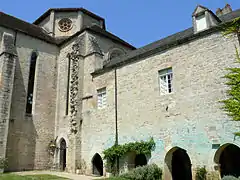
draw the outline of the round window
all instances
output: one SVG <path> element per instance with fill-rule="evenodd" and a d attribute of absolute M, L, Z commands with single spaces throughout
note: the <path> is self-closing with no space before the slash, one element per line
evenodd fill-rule
<path fill-rule="evenodd" d="M 72 21 L 71 20 L 67 18 L 65 18 L 61 19 L 58 23 L 59 27 L 60 30 L 64 32 L 69 31 L 72 27 Z"/>

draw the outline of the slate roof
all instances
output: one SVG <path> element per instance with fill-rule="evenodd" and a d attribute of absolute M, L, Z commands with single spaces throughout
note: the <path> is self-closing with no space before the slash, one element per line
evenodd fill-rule
<path fill-rule="evenodd" d="M 107 31 L 97 26 L 88 27 L 84 27 L 82 31 L 80 31 L 69 37 L 61 37 L 55 38 L 49 35 L 48 35 L 46 31 L 40 27 L 34 24 L 29 23 L 10 15 L 0 12 L 0 26 L 1 26 L 15 30 L 39 39 L 47 42 L 52 44 L 59 45 L 59 46 L 71 39 L 82 33 L 84 31 L 88 30 L 92 32 L 100 35 L 109 38 L 114 41 L 128 47 L 132 49 L 136 49 L 136 48 L 118 37 Z M 90 13 L 92 12 L 90 12 L 82 8 L 71 8 L 69 9 L 64 8 L 60 9 L 54 9 L 58 11 L 69 10 L 81 10 Z M 96 16 L 92 13 L 94 15 L 91 16 Z M 102 17 L 97 17 L 100 18 Z"/>
<path fill-rule="evenodd" d="M 9 15 L 2 12 L 0 12 L 0 26 L 1 26 L 12 29 L 37 38 L 45 41 L 49 43 L 56 44 L 56 39 L 50 36 L 40 27 L 39 26 L 28 23 L 17 18 Z"/>
<path fill-rule="evenodd" d="M 17 18 L 6 14 L 0 11 L 0 26 L 1 26 L 15 30 L 37 38 L 56 45 L 61 45 L 80 34 L 84 31 L 89 31 L 111 39 L 112 40 L 122 44 L 134 50 L 124 56 L 113 58 L 108 64 L 104 65 L 103 69 L 93 73 L 98 74 L 103 72 L 114 67 L 119 66 L 126 63 L 129 63 L 142 57 L 147 56 L 160 51 L 165 50 L 189 41 L 206 35 L 219 30 L 216 26 L 208 30 L 195 34 L 192 27 L 162 39 L 154 42 L 143 47 L 137 49 L 128 43 L 124 41 L 118 37 L 103 29 L 97 26 L 85 27 L 83 30 L 76 33 L 70 37 L 64 37 L 54 38 L 48 34 L 40 27 L 36 25 L 41 19 L 53 10 L 58 11 L 78 11 L 80 10 L 87 14 L 96 18 L 102 19 L 102 18 L 82 8 L 63 8 L 59 9 L 50 9 L 34 22 L 35 24 L 28 23 Z M 240 17 L 240 8 L 230 13 L 220 16 L 219 18 L 223 23 L 231 21 L 235 18 Z"/>
<path fill-rule="evenodd" d="M 104 22 L 104 18 L 101 17 L 83 8 L 51 8 L 49 9 L 42 15 L 36 20 L 32 23 L 34 24 L 38 24 L 39 23 L 46 18 L 46 17 L 50 15 L 51 11 L 60 12 L 73 12 L 80 11 L 96 19 L 101 20 Z"/>
<path fill-rule="evenodd" d="M 83 30 L 78 32 L 71 36 L 66 39 L 63 40 L 58 44 L 61 45 L 70 40 L 79 35 L 84 31 L 88 31 L 105 37 L 110 38 L 111 40 L 121 44 L 133 50 L 137 49 L 136 48 L 130 44 L 121 39 L 113 34 L 103 29 L 96 25 L 92 26 L 83 28 Z"/>
<path fill-rule="evenodd" d="M 124 64 L 133 62 L 134 61 L 138 60 L 143 57 L 165 50 L 189 41 L 206 35 L 219 30 L 219 28 L 217 27 L 213 27 L 205 31 L 195 34 L 194 35 L 193 27 L 187 29 L 162 39 L 154 42 L 142 47 L 128 53 L 124 56 L 117 57 L 113 59 L 108 63 L 104 65 L 104 68 L 93 73 L 93 75 L 101 74 L 102 73 L 117 66 L 120 66 Z M 220 16 L 219 19 L 224 23 L 228 22 L 238 17 L 240 17 L 240 9 L 239 9 L 230 13 Z"/>

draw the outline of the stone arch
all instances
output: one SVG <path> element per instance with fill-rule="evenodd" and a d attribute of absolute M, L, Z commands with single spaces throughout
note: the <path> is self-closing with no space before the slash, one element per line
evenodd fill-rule
<path fill-rule="evenodd" d="M 145 154 L 137 154 L 136 152 L 132 151 L 130 152 L 129 152 L 125 155 L 126 161 L 127 159 L 128 170 L 134 169 L 135 168 L 139 166 L 142 166 L 147 165 L 148 159 Z"/>
<path fill-rule="evenodd" d="M 166 179 L 170 179 L 172 177 L 173 180 L 192 180 L 191 161 L 189 156 L 188 155 L 186 150 L 179 147 L 174 147 L 168 151 L 165 157 L 165 172 L 166 170 L 165 177 Z"/>
<path fill-rule="evenodd" d="M 59 149 L 60 151 L 59 155 L 60 155 L 59 161 L 60 169 L 63 171 L 65 171 L 66 167 L 66 162 L 67 150 L 67 146 L 66 142 L 64 138 L 61 138 L 59 142 Z"/>
<path fill-rule="evenodd" d="M 147 164 L 147 159 L 145 155 L 143 154 L 137 154 L 135 157 L 135 167 L 142 166 L 148 165 Z"/>
<path fill-rule="evenodd" d="M 113 48 L 112 48 L 109 50 L 107 58 L 106 63 L 111 61 L 113 58 L 126 54 L 124 50 L 120 48 L 115 47 Z"/>
<path fill-rule="evenodd" d="M 229 143 L 227 143 L 218 148 L 218 149 L 215 154 L 214 158 L 214 162 L 219 165 L 219 170 L 221 177 L 228 175 L 233 175 L 231 176 L 239 177 L 240 175 L 240 149 L 237 145 Z"/>
<path fill-rule="evenodd" d="M 99 176 L 103 176 L 103 161 L 101 157 L 97 152 L 93 157 L 92 160 L 92 170 L 93 174 Z"/>

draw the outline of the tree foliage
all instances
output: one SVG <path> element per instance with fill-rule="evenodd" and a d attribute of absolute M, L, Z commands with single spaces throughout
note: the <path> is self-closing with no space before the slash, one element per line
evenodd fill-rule
<path fill-rule="evenodd" d="M 227 79 L 226 85 L 230 86 L 228 91 L 227 89 L 227 99 L 226 99 L 222 101 L 224 104 L 223 108 L 232 119 L 232 120 L 236 121 L 240 121 L 240 66 L 231 68 L 227 68 L 228 72 L 228 73 L 223 77 Z M 221 26 L 223 31 L 223 35 L 225 36 L 231 34 L 237 35 L 239 43 L 240 45 L 240 18 L 236 18 L 236 19 Z M 237 46 L 236 48 L 235 46 L 236 56 L 236 62 L 239 66 L 240 64 L 240 57 Z M 240 132 L 237 132 L 233 134 L 237 135 L 235 136 L 240 136 Z"/>
<path fill-rule="evenodd" d="M 230 68 L 226 69 L 230 72 L 224 76 L 227 80 L 226 84 L 231 88 L 228 90 L 227 91 L 228 99 L 222 101 L 224 104 L 223 108 L 227 113 L 228 115 L 232 117 L 232 119 L 236 121 L 240 121 L 240 68 L 238 67 L 233 67 L 235 68 Z M 239 63 L 240 63 L 240 57 L 236 47 L 236 62 Z"/>
<path fill-rule="evenodd" d="M 237 18 L 236 18 L 232 21 L 225 23 L 224 24 L 220 26 L 221 31 L 222 31 L 224 36 L 231 34 L 233 34 L 237 35 L 239 43 L 240 45 L 240 17 L 239 17 Z"/>

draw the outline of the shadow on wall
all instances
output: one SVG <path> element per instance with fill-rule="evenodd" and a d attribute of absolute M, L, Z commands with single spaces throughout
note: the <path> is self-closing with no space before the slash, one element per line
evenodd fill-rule
<path fill-rule="evenodd" d="M 237 146 L 233 144 L 227 143 L 229 144 L 225 144 L 220 147 L 215 154 L 214 161 L 215 163 L 219 165 L 219 169 L 221 177 L 223 177 L 229 175 L 233 176 L 238 177 L 240 176 L 240 148 Z"/>
<path fill-rule="evenodd" d="M 8 135 L 7 146 L 6 156 L 8 160 L 8 166 L 6 171 L 15 171 L 30 170 L 34 169 L 35 152 L 36 138 L 37 137 L 36 130 L 34 126 L 32 116 L 30 115 L 26 117 L 26 99 L 27 93 L 26 91 L 27 87 L 25 87 L 24 82 L 23 75 L 21 69 L 20 63 L 18 59 L 16 59 L 16 66 L 14 80 L 12 100 L 10 114 L 10 118 Z"/>

